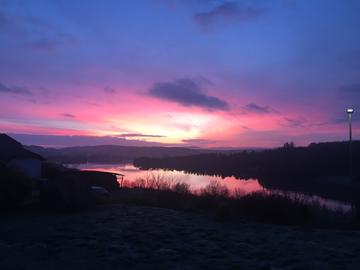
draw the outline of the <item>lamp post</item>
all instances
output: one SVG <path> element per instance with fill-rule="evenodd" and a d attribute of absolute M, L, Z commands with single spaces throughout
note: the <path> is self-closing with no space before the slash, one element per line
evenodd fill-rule
<path fill-rule="evenodd" d="M 348 109 L 347 108 L 347 112 L 349 117 L 349 141 L 351 145 L 352 139 L 352 114 L 354 113 L 354 109 L 350 109 L 352 108 Z"/>
<path fill-rule="evenodd" d="M 345 111 L 347 112 L 349 119 L 349 165 L 350 175 L 350 179 L 351 181 L 353 177 L 352 176 L 352 114 L 354 113 L 354 109 L 350 108 Z"/>

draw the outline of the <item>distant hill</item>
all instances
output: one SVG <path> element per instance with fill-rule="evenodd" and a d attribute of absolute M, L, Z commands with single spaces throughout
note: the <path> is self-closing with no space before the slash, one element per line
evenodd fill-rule
<path fill-rule="evenodd" d="M 348 175 L 349 171 L 349 142 L 329 142 L 327 143 L 313 143 L 306 147 L 296 147 L 289 145 L 279 148 L 260 151 L 245 151 L 234 153 L 225 152 L 217 154 L 211 153 L 202 153 L 194 155 L 165 157 L 155 158 L 146 157 L 137 159 L 133 162 L 136 166 L 147 169 L 152 168 L 163 168 L 190 171 L 196 173 L 213 174 L 223 176 L 235 176 L 239 178 L 252 178 L 273 177 L 277 178 L 285 176 L 297 177 L 328 176 L 341 176 Z M 352 143 L 353 171 L 357 177 L 360 173 L 360 141 L 355 141 Z"/>
<path fill-rule="evenodd" d="M 236 153 L 244 150 L 215 150 L 178 147 L 143 147 L 127 146 L 105 145 L 100 146 L 89 146 L 69 147 L 57 149 L 58 148 L 49 148 L 37 146 L 26 146 L 27 149 L 36 153 L 46 158 L 47 160 L 64 163 L 82 163 L 89 162 L 108 163 L 128 161 L 142 157 L 159 158 L 165 157 L 184 156 L 215 153 Z"/>

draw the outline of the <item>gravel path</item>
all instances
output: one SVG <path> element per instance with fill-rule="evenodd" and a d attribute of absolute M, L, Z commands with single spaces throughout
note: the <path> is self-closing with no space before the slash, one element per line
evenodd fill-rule
<path fill-rule="evenodd" d="M 252 269 L 360 269 L 360 232 L 306 229 L 244 222 L 240 223 L 221 223 L 204 216 L 157 208 L 119 205 L 115 206 L 107 206 L 87 213 L 49 215 L 39 214 L 15 216 L 5 216 L 0 219 L 0 269 L 44 269 L 48 270 L 57 269 L 102 269 Z"/>

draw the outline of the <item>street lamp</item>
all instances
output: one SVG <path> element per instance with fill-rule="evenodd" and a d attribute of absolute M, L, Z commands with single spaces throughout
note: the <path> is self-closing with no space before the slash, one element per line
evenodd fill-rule
<path fill-rule="evenodd" d="M 347 112 L 349 117 L 349 140 L 351 144 L 352 141 L 352 114 L 354 113 L 354 109 L 350 108 L 346 110 L 348 111 Z"/>
<path fill-rule="evenodd" d="M 352 114 L 354 113 L 354 109 L 350 108 L 345 111 L 348 113 L 349 121 L 349 160 L 350 178 L 352 181 Z"/>

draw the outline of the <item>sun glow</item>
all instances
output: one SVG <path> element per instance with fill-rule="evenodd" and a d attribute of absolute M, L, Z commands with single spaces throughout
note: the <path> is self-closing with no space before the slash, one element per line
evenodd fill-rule
<path fill-rule="evenodd" d="M 113 123 L 113 126 L 118 127 L 108 131 L 104 131 L 101 135 L 114 136 L 124 133 L 135 133 L 140 135 L 135 137 L 138 139 L 162 143 L 180 143 L 185 139 L 192 139 L 201 136 L 201 134 L 209 129 L 219 121 L 219 117 L 216 115 L 201 113 L 172 112 L 160 114 L 152 119 L 145 117 L 133 117 L 124 119 L 124 117 L 106 119 L 107 121 Z M 127 137 L 123 137 L 129 139 L 135 139 L 131 136 Z M 140 136 L 141 133 L 145 136 Z"/>

